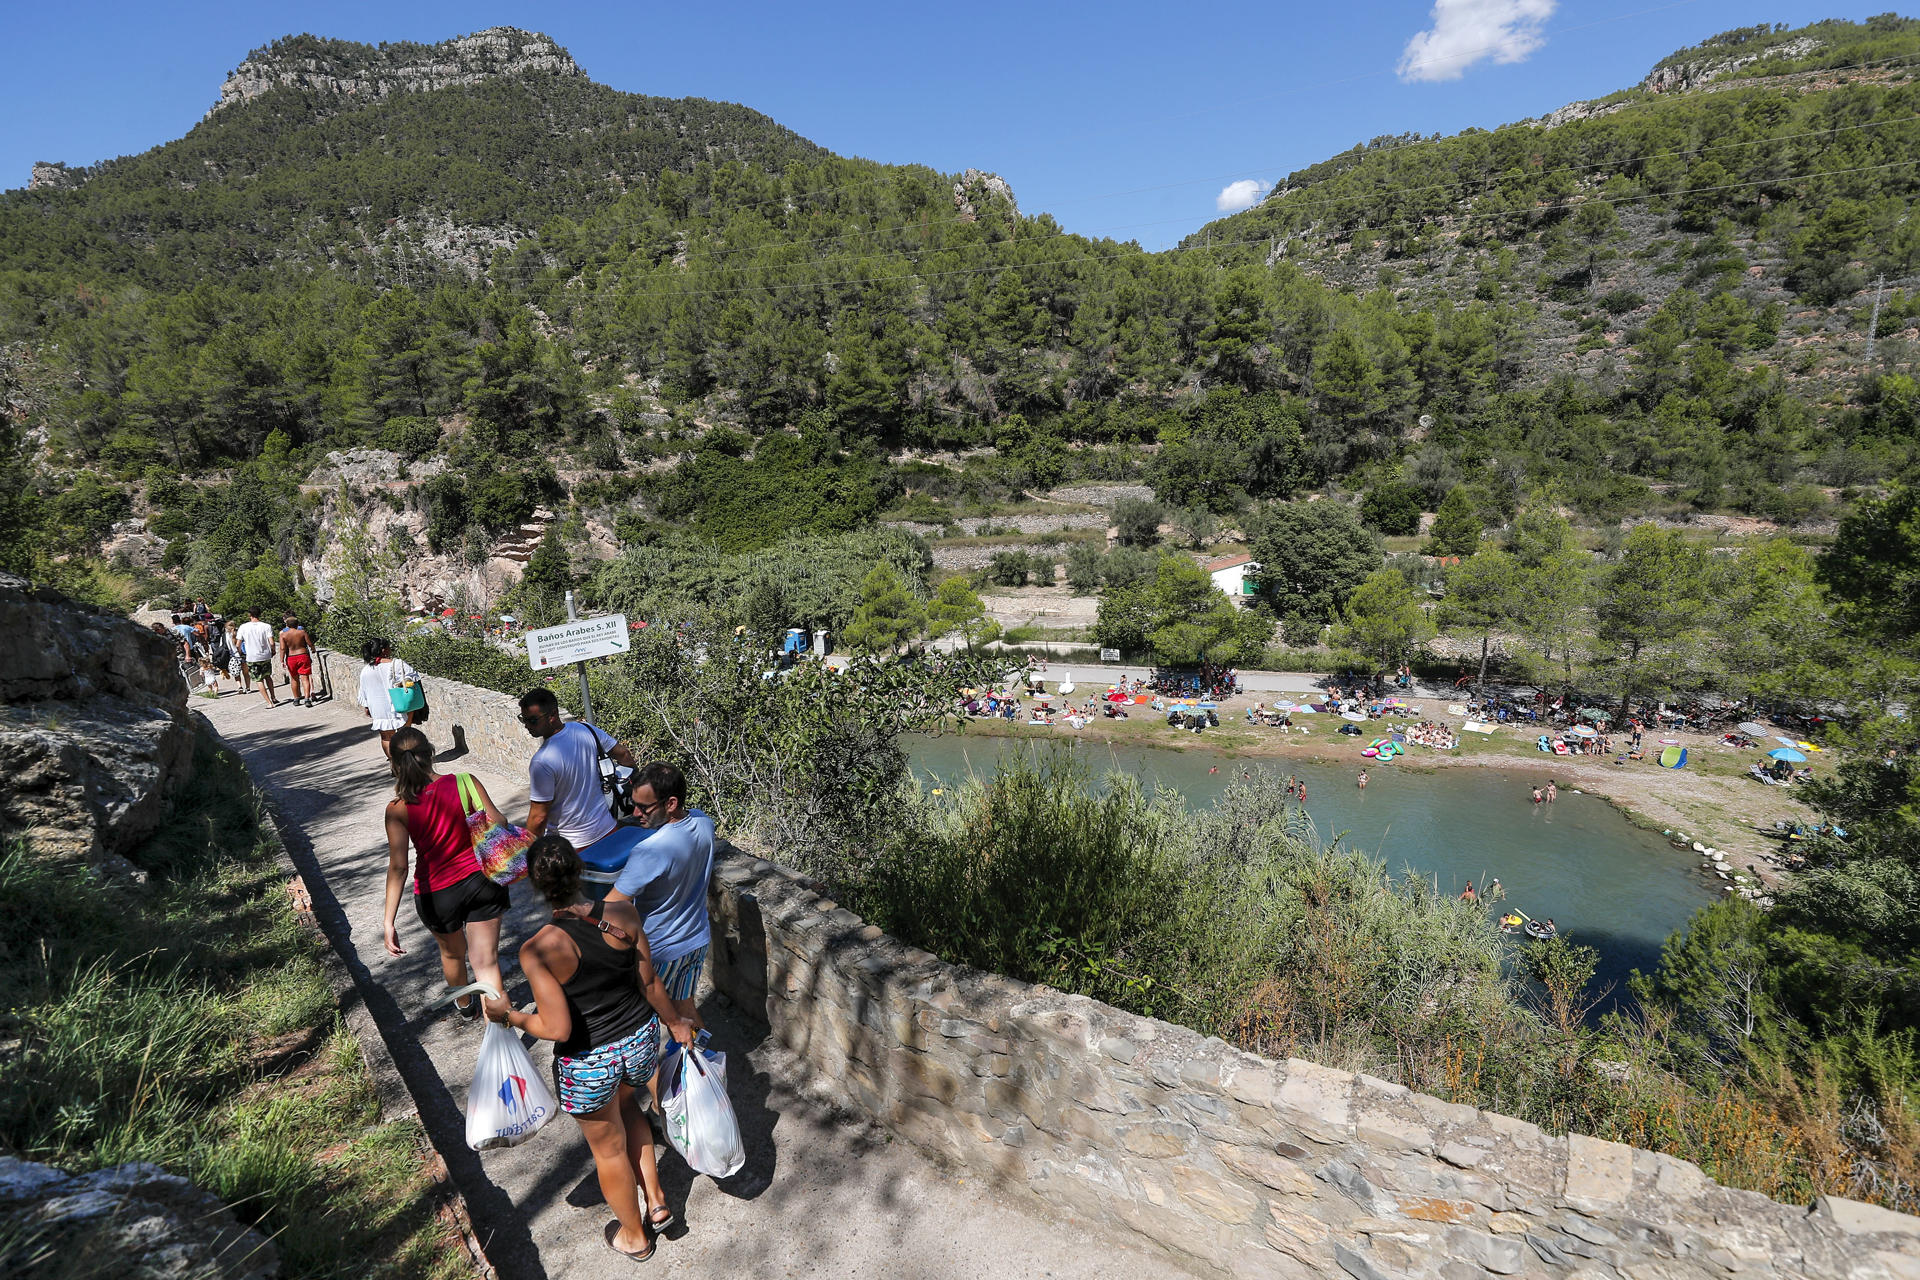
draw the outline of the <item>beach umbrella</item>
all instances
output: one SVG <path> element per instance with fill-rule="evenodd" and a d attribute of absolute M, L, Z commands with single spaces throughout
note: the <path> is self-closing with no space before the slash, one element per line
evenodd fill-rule
<path fill-rule="evenodd" d="M 1743 722 L 1737 726 L 1740 732 L 1757 737 L 1767 736 L 1765 728 L 1757 723 L 1753 722 Z"/>
<path fill-rule="evenodd" d="M 1585 725 L 1576 725 L 1571 728 L 1570 732 L 1581 737 L 1594 737 L 1598 736 L 1597 731 Z"/>
<path fill-rule="evenodd" d="M 445 608 L 441 611 L 440 616 L 445 617 L 452 617 L 456 616 L 456 611 L 452 608 Z"/>
<path fill-rule="evenodd" d="M 1787 747 L 1775 748 L 1769 753 L 1770 757 L 1777 760 L 1784 760 L 1797 763 L 1806 761 L 1807 757 L 1799 751 Z"/>

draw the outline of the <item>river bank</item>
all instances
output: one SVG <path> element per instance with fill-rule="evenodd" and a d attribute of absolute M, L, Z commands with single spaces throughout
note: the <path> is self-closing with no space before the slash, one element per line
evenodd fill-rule
<path fill-rule="evenodd" d="M 1730 862 L 1773 884 L 1783 869 L 1781 841 L 1762 833 L 1777 821 L 1812 822 L 1815 815 L 1786 788 L 1764 786 L 1749 776 L 1747 767 L 1766 758 L 1762 750 L 1732 748 L 1705 734 L 1666 733 L 1689 751 L 1685 768 L 1663 769 L 1651 759 L 1616 762 L 1616 756 L 1549 756 L 1538 751 L 1532 726 L 1500 726 L 1493 735 L 1462 734 L 1459 748 L 1445 751 L 1416 746 L 1388 766 L 1360 755 L 1364 746 L 1399 721 L 1369 721 L 1360 737 L 1340 736 L 1338 716 L 1302 717 L 1310 726 L 1290 733 L 1245 721 L 1245 709 L 1259 699 L 1243 696 L 1221 702 L 1220 726 L 1198 735 L 1170 727 L 1147 707 L 1133 707 L 1129 720 L 1096 719 L 1081 730 L 980 718 L 969 720 L 965 734 L 1036 740 L 1072 740 L 1203 753 L 1234 760 L 1297 760 L 1377 774 L 1383 769 L 1427 771 L 1458 768 L 1497 769 L 1513 775 L 1515 788 L 1543 785 L 1551 778 L 1562 791 L 1577 790 L 1609 802 L 1633 824 L 1656 832 L 1685 832 L 1691 839 L 1726 852 Z M 1446 715 L 1444 703 L 1416 702 L 1426 715 L 1456 726 L 1462 717 Z M 1830 755 L 1815 754 L 1815 770 L 1829 769 Z"/>

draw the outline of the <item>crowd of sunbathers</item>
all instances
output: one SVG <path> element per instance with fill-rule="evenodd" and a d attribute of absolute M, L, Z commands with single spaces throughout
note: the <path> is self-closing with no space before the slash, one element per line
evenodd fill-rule
<path fill-rule="evenodd" d="M 1455 749 L 1458 745 L 1458 736 L 1445 723 L 1436 721 L 1423 721 L 1406 729 L 1405 735 L 1409 741 L 1418 744 L 1443 749 Z"/>

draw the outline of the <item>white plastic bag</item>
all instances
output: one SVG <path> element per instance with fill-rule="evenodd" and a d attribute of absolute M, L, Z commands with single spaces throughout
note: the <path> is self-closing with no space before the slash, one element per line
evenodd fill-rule
<path fill-rule="evenodd" d="M 746 1159 L 737 1122 L 726 1089 L 724 1053 L 697 1047 L 691 1054 L 675 1043 L 663 1063 L 661 1102 L 668 1138 L 693 1170 L 719 1179 L 730 1176 L 742 1169 Z"/>
<path fill-rule="evenodd" d="M 519 1145 L 537 1133 L 560 1109 L 517 1034 L 499 1023 L 488 1022 L 469 1092 L 466 1119 L 466 1144 L 475 1151 Z"/>

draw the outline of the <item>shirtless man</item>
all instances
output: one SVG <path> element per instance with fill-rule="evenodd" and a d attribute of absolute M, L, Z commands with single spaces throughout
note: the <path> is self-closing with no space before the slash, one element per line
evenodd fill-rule
<path fill-rule="evenodd" d="M 296 618 L 290 615 L 283 618 L 283 629 L 279 635 L 279 641 L 295 703 L 303 707 L 311 707 L 313 703 L 312 674 L 312 649 L 310 636 Z"/>

